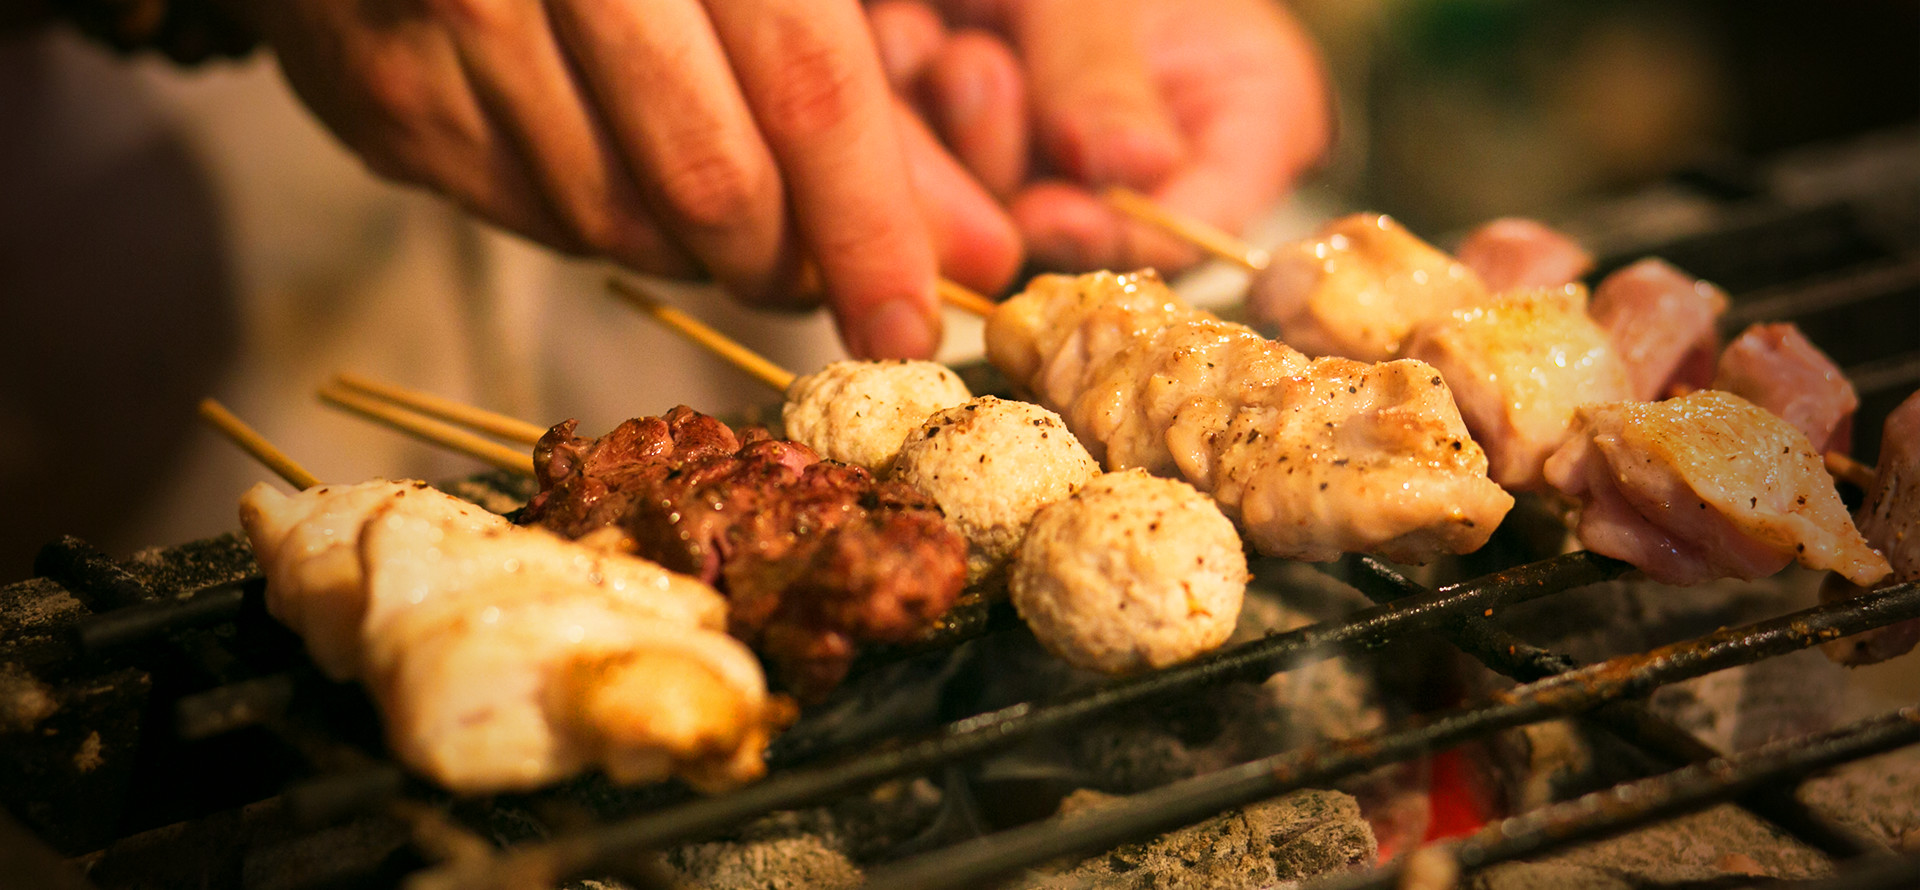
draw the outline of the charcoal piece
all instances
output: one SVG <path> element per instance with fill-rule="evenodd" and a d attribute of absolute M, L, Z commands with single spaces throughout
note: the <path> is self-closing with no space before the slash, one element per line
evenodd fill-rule
<path fill-rule="evenodd" d="M 1219 815 L 1145 843 L 1128 844 L 1082 862 L 1064 872 L 1031 876 L 1023 886 L 1032 890 L 1066 890 L 1208 888 L 1230 890 L 1272 887 L 1276 884 L 1373 864 L 1379 850 L 1354 798 L 1340 792 L 1308 789 Z M 1116 798 L 1084 791 L 1069 797 L 1062 807 L 1063 819 L 1097 818 L 1102 805 Z"/>
<path fill-rule="evenodd" d="M 1920 748 L 1909 748 L 1839 767 L 1829 775 L 1810 780 L 1801 787 L 1798 797 L 1811 807 L 1837 821 L 1881 839 L 1897 850 L 1910 853 L 1920 851 Z"/>
<path fill-rule="evenodd" d="M 819 811 L 775 814 L 748 825 L 735 840 L 683 845 L 668 852 L 663 859 L 679 887 L 719 890 L 850 890 L 863 883 L 863 875 L 842 850 L 833 829 Z"/>
<path fill-rule="evenodd" d="M 1733 805 L 1723 805 L 1617 837 L 1576 847 L 1536 861 L 1501 864 L 1473 876 L 1463 885 L 1471 890 L 1516 890 L 1520 888 L 1552 888 L 1556 890 L 1612 890 L 1619 888 L 1742 886 L 1751 878 L 1805 879 L 1830 874 L 1832 866 L 1827 858 Z"/>

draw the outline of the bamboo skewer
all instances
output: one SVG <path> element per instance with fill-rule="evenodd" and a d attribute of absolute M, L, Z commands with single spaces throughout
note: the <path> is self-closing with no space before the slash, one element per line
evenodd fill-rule
<path fill-rule="evenodd" d="M 1827 470 L 1835 479 L 1849 483 L 1865 491 L 1871 491 L 1877 480 L 1877 470 L 1839 452 L 1829 451 L 1824 454 L 1824 463 Z"/>
<path fill-rule="evenodd" d="M 528 476 L 535 475 L 531 454 L 482 437 L 409 408 L 383 401 L 378 398 L 338 386 L 322 387 L 318 394 L 323 401 L 419 439 L 475 458 L 498 468 Z"/>
<path fill-rule="evenodd" d="M 1205 222 L 1168 211 L 1150 198 L 1133 190 L 1118 186 L 1107 189 L 1103 195 L 1108 205 L 1134 219 L 1160 229 L 1173 236 L 1190 243 L 1219 258 L 1241 266 L 1249 271 L 1258 272 L 1266 268 L 1272 258 L 1267 252 Z"/>
<path fill-rule="evenodd" d="M 458 401 L 345 372 L 335 374 L 334 382 L 337 386 L 412 409 L 422 414 L 527 445 L 537 444 L 547 429 L 517 418 L 469 405 Z"/>
<path fill-rule="evenodd" d="M 782 393 L 790 387 L 796 375 L 746 348 L 697 319 L 661 301 L 638 285 L 619 277 L 610 277 L 607 284 L 610 290 L 656 320 L 697 343 Z"/>
<path fill-rule="evenodd" d="M 992 300 L 964 286 L 943 277 L 936 280 L 936 292 L 940 299 L 948 305 L 982 318 L 990 317 L 998 306 Z"/>
<path fill-rule="evenodd" d="M 297 489 L 304 490 L 320 484 L 320 480 L 271 443 L 215 399 L 206 397 L 198 404 L 198 415 L 232 442 Z"/>

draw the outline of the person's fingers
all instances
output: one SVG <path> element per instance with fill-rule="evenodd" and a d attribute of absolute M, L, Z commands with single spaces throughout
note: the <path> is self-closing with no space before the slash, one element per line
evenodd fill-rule
<path fill-rule="evenodd" d="M 971 29 L 957 32 L 939 51 L 928 67 L 920 90 L 929 119 L 954 154 L 988 191 L 1000 197 L 1009 197 L 1026 177 L 1030 148 L 1025 82 L 1017 60 L 1004 42 L 985 32 Z"/>
<path fill-rule="evenodd" d="M 555 28 L 601 113 L 611 138 L 657 220 L 728 290 L 746 299 L 776 300 L 788 292 L 800 251 L 789 226 L 781 176 L 736 80 L 728 58 L 699 0 L 654 0 L 614 4 L 575 0 L 547 0 Z"/>
<path fill-rule="evenodd" d="M 1223 49 L 1208 59 L 1175 59 L 1162 75 L 1182 88 L 1169 91 L 1169 103 L 1185 126 L 1189 148 L 1188 163 L 1151 195 L 1166 208 L 1237 232 L 1285 191 L 1295 178 L 1321 155 L 1329 138 L 1330 116 L 1324 76 L 1306 35 L 1278 7 L 1263 0 L 1212 0 L 1216 15 L 1241 24 L 1241 33 L 1259 35 L 1239 46 L 1225 40 L 1212 41 Z M 1206 43 L 1206 32 L 1187 37 L 1188 44 Z"/>
<path fill-rule="evenodd" d="M 1019 270 L 1023 254 L 1020 236 L 1011 218 L 954 157 L 945 150 L 919 117 L 903 103 L 897 105 L 897 117 L 903 134 L 913 188 L 945 276 L 984 294 L 1001 292 Z"/>
<path fill-rule="evenodd" d="M 433 9 L 443 17 L 474 91 L 486 114 L 515 144 L 552 216 L 575 242 L 591 252 L 607 254 L 627 265 L 651 271 L 692 266 L 644 213 L 638 193 L 580 93 L 540 5 L 508 0 L 434 0 Z"/>
<path fill-rule="evenodd" d="M 707 7 L 748 102 L 785 179 L 797 228 L 818 264 L 844 341 L 857 354 L 868 357 L 922 357 L 932 354 L 939 341 L 939 312 L 934 296 L 935 260 L 925 225 L 914 200 L 893 103 L 862 8 L 850 0 L 709 0 Z"/>
<path fill-rule="evenodd" d="M 1195 263 L 1200 257 L 1199 249 L 1132 220 L 1107 206 L 1101 199 L 1077 184 L 1056 179 L 1032 183 L 1013 199 L 1009 210 L 1023 237 L 1031 259 L 1044 268 L 1083 271 L 1097 269 L 1131 270 L 1147 266 L 1169 273 Z"/>
<path fill-rule="evenodd" d="M 1029 77 L 1038 137 L 1043 156 L 1068 178 L 1094 186 L 1125 185 L 1144 190 L 1156 187 L 1181 161 L 1185 150 L 1176 123 L 1163 100 L 1147 59 L 1139 0 L 1113 0 L 1091 15 L 1085 4 L 1069 0 L 1034 0 L 1013 7 L 1010 26 Z"/>
<path fill-rule="evenodd" d="M 434 189 L 476 215 L 516 233 L 564 251 L 580 253 L 586 249 L 549 212 L 517 146 L 497 129 L 475 96 L 450 38 L 442 30 L 430 28 L 378 31 L 366 27 L 353 8 L 324 4 L 315 6 L 289 5 L 274 16 L 259 15 L 262 36 L 276 48 L 276 59 L 289 85 L 376 176 Z"/>
<path fill-rule="evenodd" d="M 920 0 L 881 0 L 867 5 L 867 16 L 881 62 L 890 86 L 895 92 L 905 95 L 946 41 L 946 28 L 937 11 Z"/>

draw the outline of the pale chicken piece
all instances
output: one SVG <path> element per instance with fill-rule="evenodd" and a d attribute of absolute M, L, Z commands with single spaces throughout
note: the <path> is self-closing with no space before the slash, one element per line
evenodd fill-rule
<path fill-rule="evenodd" d="M 1082 275 L 1043 274 L 1031 280 L 1021 295 L 1000 304 L 987 321 L 984 338 L 991 363 L 1044 405 L 1057 406 L 1070 401 L 1083 388 L 1089 371 L 1145 334 L 1203 314 L 1181 302 L 1152 269 L 1131 273 L 1094 272 Z"/>
<path fill-rule="evenodd" d="M 1576 407 L 1586 403 L 1616 401 L 1632 397 L 1628 374 L 1607 335 L 1587 316 L 1585 288 L 1572 284 L 1563 288 L 1508 292 L 1487 305 L 1458 311 L 1417 327 L 1406 342 L 1405 355 L 1432 364 L 1447 381 L 1471 435 L 1485 448 L 1492 480 L 1512 491 L 1542 488 L 1541 465 L 1568 438 Z"/>
<path fill-rule="evenodd" d="M 1009 583 L 1011 601 L 1040 642 L 1052 653 L 1077 667 L 1115 674 L 1165 667 L 1219 647 L 1231 635 L 1240 612 L 1249 572 L 1239 536 L 1214 502 L 1185 483 L 1131 470 L 1097 477 L 1071 496 L 1041 509 L 1019 550 Z"/>
<path fill-rule="evenodd" d="M 1657 403 L 1621 402 L 1581 406 L 1574 437 L 1546 463 L 1546 478 L 1557 490 L 1578 502 L 1577 535 L 1587 549 L 1630 562 L 1658 582 L 1685 585 L 1726 577 L 1750 579 L 1771 575 L 1795 560 L 1812 569 L 1830 569 L 1861 585 L 1870 585 L 1890 573 L 1886 559 L 1866 542 L 1848 517 L 1819 454 L 1799 431 L 1774 415 L 1731 394 L 1708 390 Z"/>
<path fill-rule="evenodd" d="M 968 582 L 994 588 L 1037 511 L 1065 497 L 1100 473 L 1100 467 L 1054 412 L 1034 404 L 985 396 L 933 414 L 906 438 L 895 467 L 895 477 L 930 497 L 968 541 Z"/>
<path fill-rule="evenodd" d="M 808 446 L 824 458 L 863 467 L 879 476 L 890 471 L 904 439 L 933 413 L 968 401 L 973 396 L 958 375 L 944 365 L 927 361 L 839 361 L 796 379 L 789 388 L 782 415 L 787 438 Z"/>
<path fill-rule="evenodd" d="M 361 626 L 367 610 L 366 585 L 360 562 L 359 537 L 366 520 L 380 512 L 399 512 L 449 527 L 475 531 L 510 526 L 506 519 L 420 482 L 376 480 L 352 485 L 320 485 L 289 496 L 262 482 L 241 497 L 239 518 L 267 578 L 266 602 L 269 613 L 301 637 L 316 665 L 332 679 L 347 680 L 360 676 L 362 657 Z"/>
<path fill-rule="evenodd" d="M 1400 352 L 1403 339 L 1419 322 L 1488 301 L 1490 292 L 1472 269 L 1416 237 L 1387 216 L 1356 213 L 1333 221 L 1313 238 L 1276 248 L 1269 264 L 1252 283 L 1245 304 L 1250 317 L 1262 328 L 1277 328 L 1277 338 L 1310 355 L 1343 357 L 1365 361 L 1386 361 Z"/>
<path fill-rule="evenodd" d="M 1569 236 L 1535 220 L 1509 217 L 1493 220 L 1478 227 L 1468 234 L 1455 252 L 1457 259 L 1475 272 L 1488 289 L 1494 293 L 1523 288 L 1555 288 L 1576 282 L 1594 267 L 1593 256 Z"/>
<path fill-rule="evenodd" d="M 1893 573 L 1888 583 L 1920 581 L 1920 392 L 1914 393 L 1886 417 L 1874 484 L 1868 491 L 1855 521 L 1865 540 L 1885 553 Z M 1897 623 L 1825 644 L 1823 648 L 1834 661 L 1851 665 L 1872 664 L 1907 653 L 1920 641 L 1920 619 Z M 1821 591 L 1823 601 L 1837 600 L 1860 594 L 1862 587 L 1832 576 Z"/>
<path fill-rule="evenodd" d="M 1718 343 L 1715 322 L 1729 308 L 1725 292 L 1656 258 L 1646 258 L 1610 274 L 1596 287 L 1589 312 L 1608 334 L 1627 367 L 1635 400 L 1654 400 L 1667 396 L 1675 386 L 1688 390 L 1707 387 Z"/>
<path fill-rule="evenodd" d="M 1853 386 L 1837 366 L 1791 323 L 1752 325 L 1730 343 L 1720 357 L 1711 388 L 1734 393 L 1783 418 L 1802 431 L 1820 452 L 1837 451 L 1845 454 L 1851 446 L 1852 417 L 1860 402 Z"/>
<path fill-rule="evenodd" d="M 1448 392 L 1432 368 L 1414 361 L 1378 365 L 1335 359 L 1312 360 L 1279 343 L 1185 305 L 1155 278 L 1094 274 L 1074 280 L 1050 277 L 1009 301 L 987 322 L 988 357 L 1020 386 L 1060 413 L 1076 436 L 1110 471 L 1139 467 L 1159 475 L 1177 475 L 1214 497 L 1264 554 L 1326 561 L 1345 551 L 1378 552 L 1409 563 L 1479 548 L 1513 503 L 1511 497 L 1487 479 L 1484 454 L 1468 435 Z"/>
<path fill-rule="evenodd" d="M 452 530 L 410 515 L 373 516 L 361 534 L 362 559 L 369 590 L 367 681 L 384 714 L 389 743 L 406 764 L 456 792 L 528 790 L 597 765 L 618 782 L 655 781 L 676 774 L 708 789 L 739 785 L 763 774 L 762 750 L 770 733 L 787 718 L 785 703 L 769 700 L 759 662 L 745 646 L 724 633 L 725 603 L 713 589 L 635 557 L 585 548 L 538 529 Z"/>
<path fill-rule="evenodd" d="M 1425 563 L 1442 554 L 1471 552 L 1482 547 L 1513 505 L 1513 497 L 1487 477 L 1487 456 L 1471 437 L 1439 372 L 1421 361 L 1401 360 L 1376 364 L 1333 358 L 1315 359 L 1302 373 L 1272 381 L 1254 399 L 1225 411 L 1220 403 L 1201 403 L 1184 412 L 1167 433 L 1184 478 L 1215 496 L 1261 553 L 1315 561 L 1333 560 L 1342 552 L 1370 552 L 1404 563 Z"/>

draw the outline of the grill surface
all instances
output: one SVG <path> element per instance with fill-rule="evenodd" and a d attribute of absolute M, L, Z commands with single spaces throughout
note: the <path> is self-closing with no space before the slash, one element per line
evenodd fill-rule
<path fill-rule="evenodd" d="M 0 823 L 0 873 L 45 875 L 39 886 L 89 886 L 59 866 L 60 857 L 87 856 L 99 886 L 168 885 L 172 868 L 206 886 L 244 886 L 247 851 L 279 843 L 323 859 L 336 841 L 352 851 L 315 873 L 320 885 L 390 885 L 409 875 L 422 886 L 459 887 L 552 881 L 617 870 L 642 885 L 660 876 L 628 869 L 637 853 L 710 836 L 766 813 L 832 800 L 893 778 L 932 774 L 1033 738 L 1144 705 L 1166 705 L 1207 687 L 1251 681 L 1356 650 L 1392 651 L 1420 634 L 1436 634 L 1521 687 L 1466 706 L 1408 718 L 1360 739 L 1303 748 L 1159 788 L 1069 824 L 1039 823 L 939 848 L 876 868 L 871 887 L 969 887 L 1059 857 L 1146 838 L 1226 809 L 1434 752 L 1506 728 L 1575 713 L 1638 751 L 1655 767 L 1648 777 L 1497 823 L 1443 852 L 1466 869 L 1538 854 L 1731 800 L 1839 862 L 1833 887 L 1906 886 L 1920 875 L 1920 864 L 1813 812 L 1790 793 L 1799 779 L 1833 765 L 1920 741 L 1920 712 L 1901 710 L 1812 736 L 1734 754 L 1718 751 L 1637 702 L 1660 685 L 1801 649 L 1834 637 L 1920 615 L 1920 586 L 1909 584 L 1585 666 L 1514 636 L 1492 616 L 1509 605 L 1552 597 L 1623 574 L 1624 564 L 1581 552 L 1527 563 L 1430 590 L 1373 558 L 1350 558 L 1333 571 L 1378 605 L 1151 674 L 1109 682 L 1085 692 L 967 715 L 930 731 L 883 739 L 798 732 L 777 743 L 768 780 L 728 795 L 697 799 L 672 786 L 620 792 L 589 779 L 550 792 L 483 802 L 453 800 L 411 780 L 382 755 L 375 716 L 357 690 L 323 681 L 299 653 L 299 642 L 263 614 L 257 567 L 233 535 L 117 563 L 72 538 L 49 545 L 35 569 L 40 578 L 0 589 L 0 787 L 17 822 Z M 1641 240 L 1614 230 L 1607 269 L 1653 253 L 1727 288 L 1735 297 L 1728 333 L 1759 320 L 1793 320 L 1845 367 L 1863 397 L 1855 439 L 1870 460 L 1885 413 L 1920 384 L 1920 166 L 1902 183 L 1841 183 L 1811 197 L 1764 196 L 1716 211 L 1702 230 Z M 1009 631 L 1006 612 L 976 611 L 953 623 L 952 640 Z M 505 477 L 481 477 L 455 493 L 509 500 L 527 493 Z M 1329 887 L 1389 887 L 1403 878 L 1396 867 L 1330 881 Z M 517 814 L 563 812 L 541 824 Z"/>

